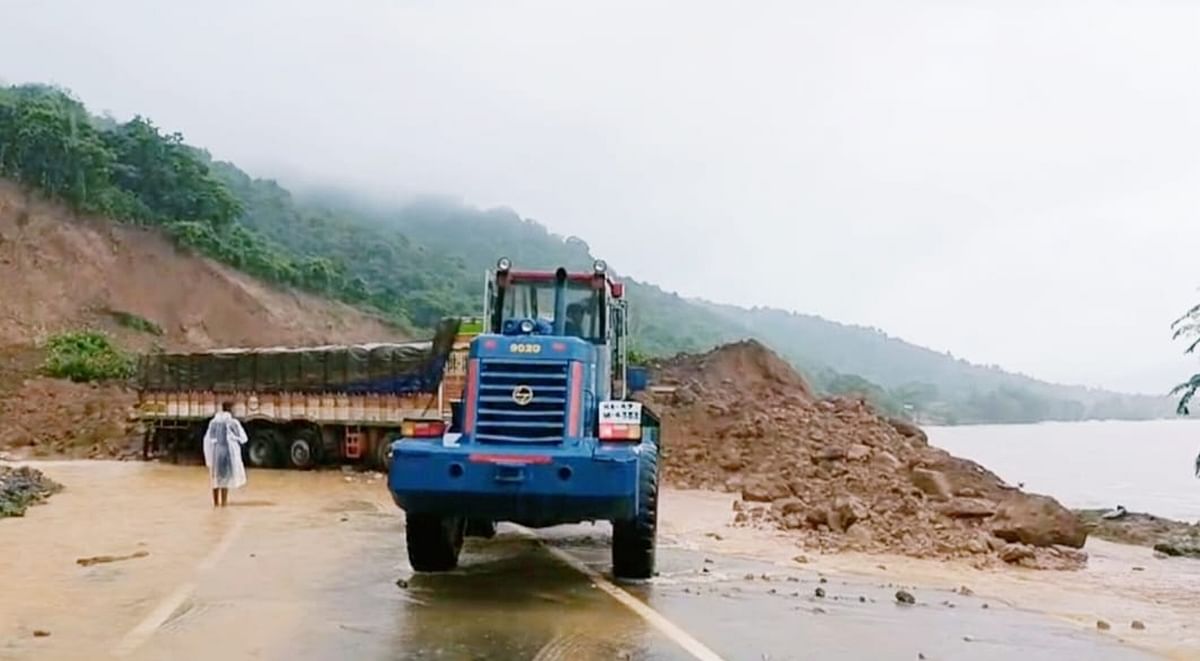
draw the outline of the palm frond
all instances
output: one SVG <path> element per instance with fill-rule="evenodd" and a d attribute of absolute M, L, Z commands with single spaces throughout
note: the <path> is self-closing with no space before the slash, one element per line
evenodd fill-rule
<path fill-rule="evenodd" d="M 1200 337 L 1199 337 L 1189 345 L 1185 351 L 1185 354 L 1189 354 L 1194 352 L 1198 345 L 1200 347 Z"/>
<path fill-rule="evenodd" d="M 1200 304 L 1197 304 L 1191 308 L 1184 314 L 1172 323 L 1172 328 L 1193 317 L 1200 315 Z"/>
<path fill-rule="evenodd" d="M 1170 392 L 1170 396 L 1181 396 L 1177 407 L 1177 413 L 1180 415 L 1190 415 L 1189 404 L 1196 393 L 1200 388 L 1200 374 L 1195 374 L 1187 381 L 1177 385 Z"/>
<path fill-rule="evenodd" d="M 1200 321 L 1193 321 L 1188 324 L 1173 326 L 1174 331 L 1172 335 L 1173 340 L 1185 336 L 1200 335 Z"/>

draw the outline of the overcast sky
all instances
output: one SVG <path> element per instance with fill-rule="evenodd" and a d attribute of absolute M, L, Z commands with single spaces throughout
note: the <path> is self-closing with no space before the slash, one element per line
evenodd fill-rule
<path fill-rule="evenodd" d="M 656 2 L 252 1 L 1 0 L 0 80 L 54 82 L 70 88 L 93 109 L 126 118 L 138 112 L 258 176 L 354 187 L 391 195 L 448 194 L 480 206 L 508 206 L 564 235 L 579 235 L 619 270 L 685 294 L 745 305 L 770 305 L 876 327 L 913 342 L 1052 380 L 1160 393 L 1198 366 L 1169 341 L 1168 323 L 1200 296 L 1200 2 L 1151 0 L 826 2 Z"/>

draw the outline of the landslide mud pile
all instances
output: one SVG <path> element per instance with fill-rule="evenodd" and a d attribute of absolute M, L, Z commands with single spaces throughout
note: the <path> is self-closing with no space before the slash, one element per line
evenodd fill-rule
<path fill-rule="evenodd" d="M 1050 498 L 1021 492 L 982 467 L 929 446 L 923 431 L 908 423 L 882 418 L 861 401 L 843 398 L 819 400 L 801 376 L 776 355 L 754 340 L 725 346 L 703 355 L 684 355 L 652 365 L 654 386 L 674 386 L 673 392 L 652 392 L 644 399 L 665 421 L 664 478 L 670 486 L 739 492 L 735 524 L 776 527 L 795 533 L 804 547 L 825 551 L 851 550 L 897 553 L 918 557 L 969 558 L 982 565 L 999 560 L 1031 567 L 1067 568 L 1080 566 L 1087 557 L 1077 549 L 1084 544 L 1086 530 L 1075 515 Z"/>
<path fill-rule="evenodd" d="M 18 467 L 0 466 L 0 518 L 12 516 L 23 516 L 29 506 L 43 501 L 51 495 L 61 490 L 62 486 L 48 478 L 39 471 L 28 467 Z"/>
<path fill-rule="evenodd" d="M 141 457 L 141 440 L 134 417 L 135 394 L 123 386 L 108 384 L 83 384 L 43 377 L 30 376 L 6 388 L 0 388 L 0 419 L 6 422 L 0 429 L 0 450 L 24 457 L 61 457 L 99 459 L 125 459 Z"/>

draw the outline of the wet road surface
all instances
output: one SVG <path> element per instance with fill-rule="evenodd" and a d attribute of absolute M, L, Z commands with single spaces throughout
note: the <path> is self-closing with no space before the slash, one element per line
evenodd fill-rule
<path fill-rule="evenodd" d="M 607 528 L 597 524 L 540 530 L 540 541 L 508 527 L 495 540 L 469 540 L 458 571 L 436 575 L 413 575 L 405 558 L 402 514 L 389 501 L 382 480 L 331 473 L 251 473 L 251 489 L 233 494 L 236 506 L 216 512 L 208 504 L 203 469 L 151 465 L 75 463 L 46 468 L 69 489 L 21 520 L 0 520 L 0 549 L 5 549 L 0 578 L 6 597 L 0 601 L 0 659 L 88 658 L 175 659 L 694 659 L 674 636 L 611 597 L 590 578 L 557 559 L 546 546 L 564 551 L 602 573 L 608 572 Z M 660 547 L 660 578 L 625 589 L 723 659 L 958 659 L 1132 659 L 1155 658 L 1112 639 L 1031 613 L 953 593 L 914 589 L 915 606 L 895 604 L 896 586 L 830 576 L 823 582 L 817 572 L 674 548 L 666 538 Z M 102 554 L 125 554 L 142 548 L 147 557 L 81 567 L 75 559 Z"/>

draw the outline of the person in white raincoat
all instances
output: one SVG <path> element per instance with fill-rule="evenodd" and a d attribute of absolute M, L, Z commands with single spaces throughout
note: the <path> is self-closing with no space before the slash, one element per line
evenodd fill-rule
<path fill-rule="evenodd" d="M 246 474 L 242 458 L 241 446 L 247 441 L 247 436 L 241 424 L 232 414 L 233 404 L 225 401 L 222 405 L 222 410 L 216 414 L 210 422 L 203 441 L 203 449 L 206 465 L 209 469 L 214 507 L 226 506 L 228 497 L 228 489 L 239 488 L 246 484 Z"/>

